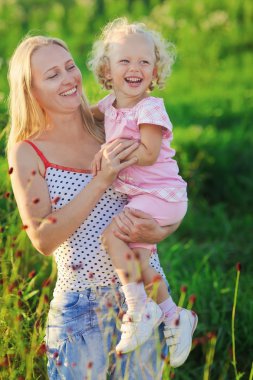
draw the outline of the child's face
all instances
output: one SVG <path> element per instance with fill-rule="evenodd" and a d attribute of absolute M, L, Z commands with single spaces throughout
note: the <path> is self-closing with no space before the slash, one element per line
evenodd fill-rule
<path fill-rule="evenodd" d="M 145 36 L 140 34 L 131 34 L 119 38 L 110 44 L 109 56 L 110 64 L 108 75 L 108 79 L 112 79 L 112 85 L 114 92 L 115 90 L 116 97 L 121 96 L 133 97 L 140 98 L 145 95 L 152 80 L 156 75 L 154 43 Z"/>

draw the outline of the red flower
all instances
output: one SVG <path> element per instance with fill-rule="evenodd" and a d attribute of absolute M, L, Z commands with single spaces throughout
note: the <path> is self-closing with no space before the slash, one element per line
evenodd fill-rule
<path fill-rule="evenodd" d="M 57 218 L 50 216 L 52 217 L 48 217 L 48 221 L 53 224 L 55 224 L 57 222 Z"/>
<path fill-rule="evenodd" d="M 161 282 L 162 278 L 163 277 L 159 274 L 158 274 L 154 276 L 152 280 L 153 283 Z"/>
<path fill-rule="evenodd" d="M 87 368 L 90 369 L 93 367 L 93 363 L 91 360 L 89 363 L 88 361 Z"/>
<path fill-rule="evenodd" d="M 35 176 L 37 174 L 36 170 L 32 170 L 31 175 Z"/>
<path fill-rule="evenodd" d="M 17 258 L 21 257 L 23 252 L 21 250 L 17 250 L 15 254 L 16 259 Z"/>
<path fill-rule="evenodd" d="M 11 175 L 12 174 L 14 169 L 12 168 L 14 167 L 10 167 L 8 171 L 8 174 Z"/>
<path fill-rule="evenodd" d="M 35 204 L 39 203 L 40 201 L 40 199 L 38 198 L 33 198 L 32 203 Z"/>
<path fill-rule="evenodd" d="M 51 203 L 53 204 L 57 204 L 59 202 L 60 198 L 59 196 L 56 196 L 52 201 Z"/>
<path fill-rule="evenodd" d="M 21 229 L 24 230 L 28 229 L 28 225 L 23 225 L 22 224 Z"/>
<path fill-rule="evenodd" d="M 32 279 L 33 278 L 35 277 L 36 273 L 36 272 L 37 271 L 33 270 L 28 274 L 28 278 Z"/>
<path fill-rule="evenodd" d="M 3 233 L 5 229 L 3 226 L 0 226 L 0 233 Z"/>
<path fill-rule="evenodd" d="M 20 300 L 18 300 L 18 307 L 21 308 L 22 308 L 23 304 L 24 303 Z"/>
<path fill-rule="evenodd" d="M 55 358 L 56 359 L 59 355 L 60 354 L 56 351 L 55 353 L 54 351 L 53 358 Z"/>
<path fill-rule="evenodd" d="M 241 264 L 239 261 L 236 265 L 236 270 L 239 272 L 241 272 Z"/>
<path fill-rule="evenodd" d="M 45 294 L 44 296 L 44 300 L 45 304 L 49 304 L 49 299 L 48 295 Z"/>
<path fill-rule="evenodd" d="M 48 278 L 47 279 L 43 281 L 42 286 L 42 287 L 46 287 L 50 285 L 51 284 L 51 280 L 52 279 Z"/>
<path fill-rule="evenodd" d="M 7 200 L 10 196 L 10 192 L 5 192 L 4 196 Z"/>
<path fill-rule="evenodd" d="M 192 305 L 193 304 L 195 303 L 197 298 L 196 295 L 192 294 L 191 296 L 190 294 L 189 301 Z"/>
<path fill-rule="evenodd" d="M 180 289 L 182 293 L 186 293 L 187 291 L 187 286 L 183 285 L 182 285 Z"/>

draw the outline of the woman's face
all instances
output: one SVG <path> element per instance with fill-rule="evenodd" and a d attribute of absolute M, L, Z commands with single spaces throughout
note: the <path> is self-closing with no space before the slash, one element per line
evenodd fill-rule
<path fill-rule="evenodd" d="M 76 66 L 70 53 L 60 46 L 55 44 L 43 46 L 34 52 L 31 58 L 32 84 L 32 92 L 42 109 L 48 114 L 60 113 L 65 114 L 75 111 L 79 106 L 81 102 L 82 88 L 82 78 L 81 73 L 77 66 Z"/>

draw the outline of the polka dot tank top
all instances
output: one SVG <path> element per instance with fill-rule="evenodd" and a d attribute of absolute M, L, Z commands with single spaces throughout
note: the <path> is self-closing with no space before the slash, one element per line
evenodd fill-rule
<path fill-rule="evenodd" d="M 100 237 L 104 229 L 111 221 L 113 216 L 121 211 L 126 203 L 126 196 L 113 190 L 112 188 L 108 188 L 90 214 L 72 235 L 59 246 L 53 253 L 57 266 L 58 271 L 56 285 L 54 291 L 54 295 L 60 292 L 73 291 L 77 292 L 92 287 L 109 286 L 113 284 L 119 284 L 119 280 L 114 270 L 109 256 L 102 246 L 100 241 Z M 42 160 L 45 166 L 45 179 L 47 184 L 52 205 L 52 211 L 59 209 L 69 202 L 91 181 L 92 177 L 90 170 L 84 170 L 65 167 L 56 164 L 50 163 L 36 145 L 30 141 L 24 140 L 29 143 L 37 153 Z M 153 253 L 151 257 L 150 262 L 157 272 L 165 278 L 164 272 L 161 267 L 157 253 Z"/>

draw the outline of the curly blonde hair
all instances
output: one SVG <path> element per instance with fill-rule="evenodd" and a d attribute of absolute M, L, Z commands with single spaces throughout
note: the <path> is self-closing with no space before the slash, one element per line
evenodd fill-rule
<path fill-rule="evenodd" d="M 112 82 L 105 77 L 110 64 L 109 55 L 109 49 L 110 45 L 119 34 L 120 37 L 132 34 L 141 34 L 152 40 L 154 44 L 155 56 L 156 60 L 155 65 L 157 68 L 157 75 L 155 79 L 149 86 L 149 90 L 153 90 L 156 85 L 160 88 L 164 87 L 166 78 L 170 75 L 172 66 L 175 59 L 175 48 L 173 44 L 164 40 L 160 34 L 147 28 L 145 24 L 141 23 L 134 23 L 130 24 L 126 18 L 118 18 L 107 24 L 102 31 L 100 38 L 94 43 L 88 63 L 89 68 L 93 71 L 99 83 L 107 90 L 112 89 Z"/>

